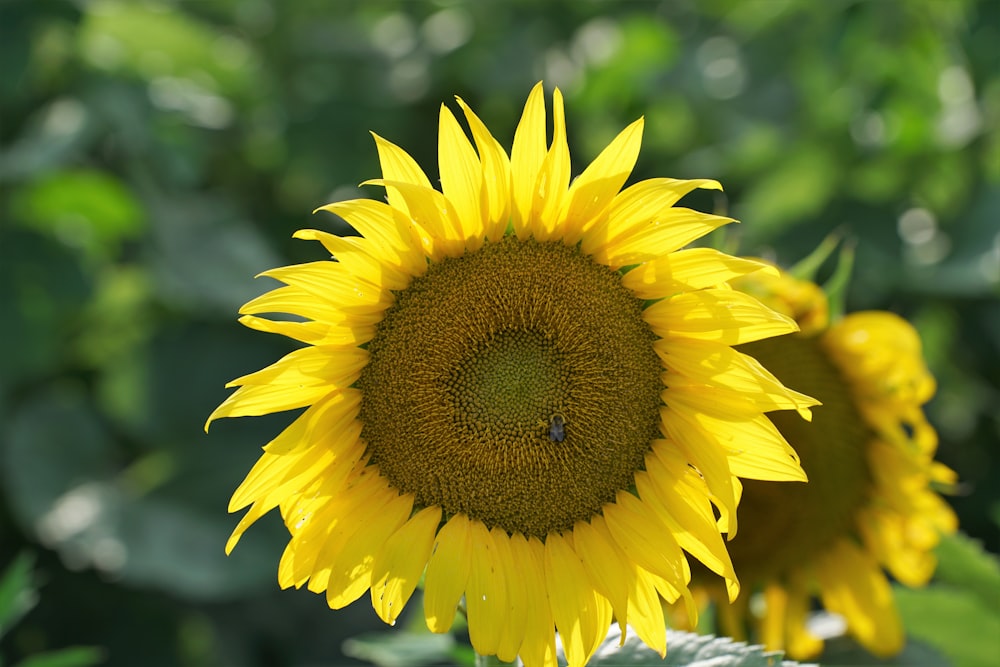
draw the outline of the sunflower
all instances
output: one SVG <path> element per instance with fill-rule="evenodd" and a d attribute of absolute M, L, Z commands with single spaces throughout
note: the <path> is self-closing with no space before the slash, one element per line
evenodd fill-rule
<path fill-rule="evenodd" d="M 243 306 L 243 324 L 290 337 L 307 345 L 264 369 L 229 383 L 239 387 L 208 419 L 307 408 L 271 442 L 231 500 L 230 512 L 249 506 L 226 547 L 230 551 L 248 526 L 277 506 L 291 535 L 279 566 L 279 584 L 324 592 L 331 608 L 341 608 L 369 591 L 376 614 L 392 625 L 424 576 L 424 613 L 431 631 L 448 632 L 462 597 L 472 645 L 478 653 L 533 665 L 555 664 L 555 631 L 559 630 L 570 665 L 585 664 L 615 618 L 663 655 L 666 643 L 661 603 L 690 598 L 688 552 L 724 579 L 730 596 L 738 594 L 738 582 L 719 530 L 734 532 L 741 477 L 775 480 L 805 480 L 796 455 L 763 412 L 793 408 L 805 415 L 815 400 L 785 388 L 753 358 L 730 347 L 797 330 L 795 322 L 724 284 L 762 266 L 706 248 L 679 249 L 731 219 L 674 206 L 694 188 L 720 188 L 714 180 L 652 179 L 621 190 L 636 161 L 644 122 L 631 123 L 571 184 L 562 96 L 554 91 L 553 136 L 548 148 L 543 88 L 538 83 L 527 100 L 509 155 L 460 98 L 471 142 L 448 107 L 441 107 L 439 127 L 439 191 L 406 151 L 375 135 L 383 178 L 365 183 L 384 187 L 388 203 L 358 198 L 321 207 L 350 223 L 360 236 L 342 237 L 311 229 L 295 236 L 319 241 L 334 258 L 264 272 L 284 284 Z M 263 319 L 266 313 L 292 313 L 297 321 Z"/>
<path fill-rule="evenodd" d="M 932 396 L 936 386 L 923 361 L 919 336 L 911 325 L 893 313 L 879 311 L 855 312 L 831 324 L 826 294 L 814 283 L 785 274 L 755 274 L 735 282 L 735 286 L 800 322 L 801 332 L 738 346 L 740 351 L 755 356 L 787 384 L 822 400 L 811 424 L 776 413 L 769 417 L 797 451 L 810 480 L 809 485 L 769 485 L 747 481 L 740 506 L 741 534 L 729 544 L 733 563 L 746 586 L 732 607 L 713 583 L 709 588 L 717 599 L 721 629 L 739 638 L 749 617 L 758 622 L 759 640 L 773 650 L 786 650 L 793 658 L 810 659 L 820 653 L 823 643 L 804 627 L 812 599 L 817 596 L 827 610 L 840 614 L 857 641 L 878 657 L 899 653 L 905 640 L 886 571 L 903 585 L 918 586 L 927 583 L 937 564 L 931 551 L 942 534 L 956 531 L 956 515 L 931 487 L 955 483 L 954 473 L 933 459 L 937 443 L 935 432 L 925 418 L 922 407 Z M 750 594 L 762 591 L 764 605 L 748 605 Z"/>

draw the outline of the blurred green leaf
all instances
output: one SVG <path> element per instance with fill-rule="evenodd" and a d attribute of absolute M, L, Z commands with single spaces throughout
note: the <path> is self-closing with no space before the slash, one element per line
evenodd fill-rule
<path fill-rule="evenodd" d="M 906 184 L 907 176 L 906 163 L 893 153 L 879 156 L 874 156 L 853 167 L 847 175 L 846 186 L 852 195 L 864 201 L 875 203 L 888 202 L 899 196 L 900 192 Z"/>
<path fill-rule="evenodd" d="M 21 180 L 34 174 L 59 167 L 87 147 L 96 135 L 96 123 L 87 108 L 77 99 L 65 98 L 54 101 L 38 112 L 25 129 L 9 146 L 0 148 L 0 182 Z"/>
<path fill-rule="evenodd" d="M 749 246 L 770 241 L 792 224 L 815 217 L 821 213 L 838 186 L 839 170 L 830 152 L 815 145 L 795 147 L 780 163 L 770 170 L 751 187 L 742 201 L 737 203 L 738 218 L 750 223 L 741 228 Z"/>
<path fill-rule="evenodd" d="M 591 68 L 586 78 L 586 86 L 580 91 L 574 107 L 587 123 L 597 119 L 606 120 L 607 101 L 614 98 L 618 104 L 629 101 L 621 97 L 647 90 L 662 69 L 677 57 L 678 37 L 669 23 L 649 21 L 639 13 L 629 13 L 618 20 L 607 17 L 595 19 L 581 26 L 577 34 L 579 48 L 591 53 L 599 48 L 603 55 L 595 61 L 591 58 Z M 595 156 L 614 135 L 592 140 L 585 132 L 581 139 L 585 151 Z M 678 117 L 677 122 L 683 127 L 685 118 Z"/>
<path fill-rule="evenodd" d="M 952 217 L 959 213 L 963 205 L 967 201 L 971 186 L 975 181 L 970 172 L 971 166 L 966 155 L 959 153 L 944 154 L 926 166 L 926 171 L 920 178 L 916 185 L 917 190 L 920 194 L 920 201 L 940 216 Z"/>
<path fill-rule="evenodd" d="M 939 563 L 935 575 L 936 580 L 961 589 L 979 597 L 983 603 L 1000 613 L 1000 558 L 985 551 L 981 543 L 961 533 L 943 536 L 936 550 Z"/>
<path fill-rule="evenodd" d="M 26 553 L 22 553 L 9 565 L 0 578 L 0 637 L 4 636 L 29 611 L 37 604 L 38 598 L 33 581 L 34 558 Z M 75 647 L 34 654 L 17 663 L 15 667 L 87 667 L 101 661 L 104 656 L 100 649 L 93 647 Z"/>
<path fill-rule="evenodd" d="M 952 663 L 939 651 L 925 643 L 908 639 L 900 654 L 887 658 L 880 658 L 871 654 L 851 638 L 846 636 L 830 639 L 825 642 L 824 650 L 818 661 L 819 665 L 831 667 L 953 667 Z"/>
<path fill-rule="evenodd" d="M 366 635 L 346 640 L 343 645 L 344 654 L 350 657 L 370 662 L 381 667 L 418 667 L 440 663 L 447 660 L 455 647 L 455 639 L 449 634 L 390 632 L 383 632 Z"/>
<path fill-rule="evenodd" d="M 32 13 L 26 7 L 13 3 L 5 3 L 0 9 L 0 62 L 4 63 L 5 76 L 0 77 L 0 99 L 6 100 L 14 97 L 25 82 L 29 74 L 31 40 L 29 35 Z"/>
<path fill-rule="evenodd" d="M 94 647 L 73 647 L 34 655 L 17 663 L 14 667 L 87 667 L 98 664 L 104 661 L 106 657 L 104 650 Z"/>
<path fill-rule="evenodd" d="M 96 489 L 86 487 L 89 482 L 112 475 L 116 467 L 114 447 L 100 420 L 82 399 L 80 388 L 64 387 L 47 393 L 21 405 L 9 421 L 0 452 L 4 464 L 2 478 L 15 514 L 25 528 L 40 533 L 45 542 L 55 542 L 70 537 L 94 521 L 100 508 L 88 500 Z M 56 504 L 61 497 L 64 504 L 61 513 Z M 72 496 L 74 489 L 80 495 Z"/>
<path fill-rule="evenodd" d="M 792 667 L 801 663 L 782 659 L 781 652 L 767 652 L 761 646 L 749 645 L 728 639 L 667 630 L 667 655 L 662 660 L 656 652 L 646 646 L 634 633 L 629 635 L 622 646 L 619 627 L 615 624 L 588 664 L 591 667 L 616 667 L 622 665 L 665 665 L 677 667 Z"/>
<path fill-rule="evenodd" d="M 910 589 L 899 586 L 895 587 L 894 593 L 904 625 L 910 635 L 934 647 L 950 659 L 956 667 L 993 667 L 1000 652 L 1000 615 L 993 605 L 988 605 L 975 593 L 943 585 L 932 585 L 922 589 Z"/>
<path fill-rule="evenodd" d="M 690 106 L 683 97 L 676 95 L 666 95 L 645 114 L 645 125 L 643 143 L 645 149 L 673 153 L 686 149 L 691 145 L 697 123 Z M 593 145 L 596 150 L 603 148 L 597 146 L 597 141 Z"/>
<path fill-rule="evenodd" d="M 942 261 L 926 265 L 906 266 L 907 270 L 900 278 L 900 286 L 918 293 L 970 297 L 994 297 L 1000 294 L 1000 238 L 997 231 L 997 222 L 1000 218 L 1000 185 L 983 188 L 965 213 L 960 217 L 961 224 L 952 230 L 942 229 L 939 233 L 951 249 Z"/>
<path fill-rule="evenodd" d="M 34 560 L 28 553 L 21 553 L 6 567 L 0 580 L 0 638 L 4 635 L 36 604 L 37 600 L 32 579 Z"/>
<path fill-rule="evenodd" d="M 281 259 L 250 223 L 230 202 L 215 197 L 191 196 L 182 199 L 161 196 L 150 199 L 154 225 L 154 239 L 155 253 L 152 259 L 154 285 L 163 298 L 195 311 L 202 310 L 214 316 L 232 317 L 244 303 L 274 286 L 273 280 L 254 281 L 252 277 L 263 271 L 281 265 Z"/>
<path fill-rule="evenodd" d="M 126 362 L 153 333 L 156 322 L 152 311 L 150 278 L 142 265 L 110 264 L 97 273 L 94 297 L 82 314 L 80 332 L 76 345 L 80 358 L 94 368 L 105 368 Z"/>
<path fill-rule="evenodd" d="M 143 214 L 140 204 L 127 187 L 119 180 L 106 172 L 90 169 L 74 169 L 53 172 L 16 190 L 10 205 L 16 218 L 30 227 L 53 236 L 70 246 L 81 248 L 93 256 L 105 257 L 112 255 L 121 241 L 135 237 L 141 230 Z"/>
<path fill-rule="evenodd" d="M 157 588 L 195 599 L 214 599 L 272 584 L 280 543 L 272 538 L 270 545 L 252 539 L 242 549 L 239 558 L 227 559 L 223 547 L 234 522 L 224 514 L 226 490 L 216 478 L 208 477 L 217 493 L 219 512 L 210 515 L 191 503 L 192 480 L 170 487 L 173 493 L 153 492 L 139 485 L 152 474 L 122 465 L 122 452 L 91 407 L 76 390 L 64 389 L 35 397 L 15 411 L 2 446 L 3 480 L 18 522 L 50 548 L 57 550 L 65 562 L 76 568 L 93 568 L 134 585 Z M 170 457 L 161 457 L 156 465 L 167 468 L 162 473 L 169 477 L 174 471 Z M 262 529 L 261 536 L 275 536 Z M 190 475 L 193 461 L 184 472 Z"/>
<path fill-rule="evenodd" d="M 247 540 L 240 545 L 239 557 L 227 558 L 224 552 L 225 541 L 237 521 L 223 513 L 223 505 L 215 516 L 198 508 L 188 506 L 180 499 L 162 494 L 130 502 L 125 497 L 121 501 L 128 504 L 116 526 L 117 538 L 127 547 L 129 559 L 118 573 L 123 579 L 136 585 L 164 590 L 194 600 L 224 599 L 276 586 L 276 566 L 282 545 L 276 538 L 276 531 L 258 529 L 262 536 L 268 536 L 270 544 L 261 544 L 260 540 Z"/>
<path fill-rule="evenodd" d="M 114 0 L 100 0 L 89 5 L 79 36 L 82 53 L 88 62 L 94 66 L 113 71 L 123 70 L 143 78 L 170 77 L 177 87 L 173 90 L 163 90 L 161 94 L 178 96 L 177 102 L 182 104 L 184 95 L 202 96 L 217 93 L 234 95 L 248 92 L 257 66 L 255 57 L 248 45 L 235 34 L 224 34 L 203 23 L 189 13 L 167 3 L 131 3 Z"/>
<path fill-rule="evenodd" d="M 0 330 L 0 349 L 17 350 L 17 354 L 0 354 L 0 386 L 37 373 L 49 372 L 67 359 L 66 347 L 80 310 L 89 297 L 92 287 L 77 258 L 65 247 L 35 234 L 20 230 L 0 227 L 0 302 L 9 315 Z"/>

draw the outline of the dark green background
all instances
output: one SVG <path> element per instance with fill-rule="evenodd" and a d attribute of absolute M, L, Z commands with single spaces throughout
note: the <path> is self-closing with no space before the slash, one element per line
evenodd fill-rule
<path fill-rule="evenodd" d="M 939 458 L 958 471 L 963 483 L 953 502 L 965 532 L 1000 550 L 1000 453 L 1000 137 L 1000 2 L 972 0 L 564 2 L 349 2 L 254 0 L 150 3 L 25 1 L 0 4 L 0 474 L 0 567 L 25 550 L 36 554 L 41 601 L 0 647 L 5 660 L 71 644 L 105 646 L 108 665 L 325 665 L 341 663 L 342 638 L 382 626 L 364 598 L 347 612 L 329 612 L 320 595 L 278 591 L 275 572 L 285 536 L 275 516 L 254 527 L 228 560 L 222 547 L 237 518 L 225 513 L 228 496 L 288 416 L 222 421 L 205 436 L 202 422 L 227 393 L 224 382 L 267 364 L 293 347 L 288 341 L 244 329 L 235 322 L 238 306 L 270 286 L 255 273 L 278 265 L 322 258 L 320 246 L 290 239 L 299 227 L 338 228 L 314 207 L 338 198 L 382 195 L 355 185 L 379 174 L 370 129 L 401 145 L 435 174 L 437 107 L 459 93 L 508 147 L 523 101 L 537 79 L 564 90 L 576 173 L 627 123 L 644 114 L 647 130 L 635 177 L 715 177 L 727 187 L 725 197 L 702 196 L 695 205 L 728 212 L 744 222 L 727 240 L 741 250 L 793 264 L 835 229 L 858 243 L 848 306 L 898 311 L 919 326 L 940 391 L 927 410 L 941 437 Z"/>

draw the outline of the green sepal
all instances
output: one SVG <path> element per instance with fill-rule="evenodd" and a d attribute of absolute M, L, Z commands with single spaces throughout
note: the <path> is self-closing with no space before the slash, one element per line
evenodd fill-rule
<path fill-rule="evenodd" d="M 815 282 L 819 270 L 832 255 L 843 238 L 843 234 L 839 231 L 835 231 L 830 234 L 808 255 L 789 268 L 786 272 L 795 278 Z"/>
<path fill-rule="evenodd" d="M 854 263 L 855 251 L 855 244 L 854 240 L 848 240 L 841 248 L 837 261 L 837 265 L 832 275 L 822 287 L 827 295 L 830 321 L 835 322 L 842 318 L 846 311 L 846 298 Z"/>

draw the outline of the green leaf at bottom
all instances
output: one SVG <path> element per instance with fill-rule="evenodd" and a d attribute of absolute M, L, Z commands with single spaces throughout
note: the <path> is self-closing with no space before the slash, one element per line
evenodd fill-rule
<path fill-rule="evenodd" d="M 618 626 L 613 626 L 607 637 L 588 664 L 589 667 L 619 667 L 623 665 L 655 665 L 675 667 L 794 667 L 800 663 L 784 660 L 781 652 L 767 652 L 763 647 L 734 641 L 730 639 L 672 631 L 667 631 L 667 652 L 664 660 L 632 633 L 626 638 L 624 644 L 620 646 L 621 635 Z"/>

